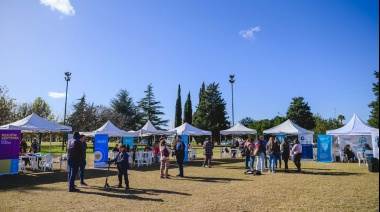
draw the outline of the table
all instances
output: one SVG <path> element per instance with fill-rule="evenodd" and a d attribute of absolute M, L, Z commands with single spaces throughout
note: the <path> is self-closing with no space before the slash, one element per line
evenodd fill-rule
<path fill-rule="evenodd" d="M 230 156 L 233 157 L 234 153 L 236 157 L 239 157 L 239 153 L 240 153 L 239 149 L 230 149 Z"/>

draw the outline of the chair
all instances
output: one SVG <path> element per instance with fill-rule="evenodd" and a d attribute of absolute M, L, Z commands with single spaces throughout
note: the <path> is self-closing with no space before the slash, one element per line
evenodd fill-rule
<path fill-rule="evenodd" d="M 21 159 L 19 159 L 18 168 L 19 166 L 19 172 L 22 170 L 24 170 L 25 172 L 26 168 L 26 167 L 24 163 L 24 162 L 26 162 Z"/>
<path fill-rule="evenodd" d="M 133 156 L 133 152 L 128 152 L 128 161 L 130 166 L 132 167 L 134 165 Z"/>
<path fill-rule="evenodd" d="M 367 162 L 363 154 L 363 152 L 359 151 L 357 153 L 358 163 L 359 161 L 359 167 L 360 165 L 361 159 L 366 166 L 367 164 Z"/>
<path fill-rule="evenodd" d="M 33 170 L 38 169 L 38 160 L 37 156 L 30 156 L 30 159 L 31 167 Z"/>
<path fill-rule="evenodd" d="M 66 163 L 67 166 L 67 154 L 63 154 L 62 156 L 58 158 L 58 162 L 60 163 L 60 169 L 62 169 L 62 164 L 65 163 Z"/>
<path fill-rule="evenodd" d="M 45 160 L 42 165 L 43 171 L 46 171 L 46 167 L 49 167 L 53 172 L 54 170 L 54 161 L 53 163 L 54 157 L 51 155 L 47 155 L 46 157 L 45 155 Z"/>
<path fill-rule="evenodd" d="M 197 157 L 197 150 L 196 149 L 192 149 L 191 154 L 190 160 L 191 159 L 196 159 Z"/>
<path fill-rule="evenodd" d="M 151 150 L 150 152 L 146 152 L 145 154 L 146 156 L 144 160 L 145 160 L 146 164 L 146 166 L 151 165 L 153 160 L 153 153 Z"/>
<path fill-rule="evenodd" d="M 137 166 L 139 167 L 141 163 L 142 166 L 144 161 L 143 158 L 143 152 L 141 151 L 137 152 L 136 153 L 135 161 L 137 161 Z"/>
<path fill-rule="evenodd" d="M 341 162 L 349 162 L 348 159 L 348 158 L 347 154 L 344 154 L 343 151 L 339 150 L 338 151 L 340 155 L 340 158 Z"/>

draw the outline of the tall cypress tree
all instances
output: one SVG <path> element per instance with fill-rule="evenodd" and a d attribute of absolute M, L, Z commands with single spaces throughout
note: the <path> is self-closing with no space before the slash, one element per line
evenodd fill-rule
<path fill-rule="evenodd" d="M 369 120 L 368 119 L 368 124 L 373 127 L 377 128 L 379 124 L 379 71 L 375 71 L 374 74 L 377 79 L 376 83 L 373 83 L 373 87 L 372 90 L 374 93 L 376 99 L 369 104 L 368 106 L 371 108 L 372 108 Z"/>
<path fill-rule="evenodd" d="M 181 89 L 179 84 L 178 86 L 178 93 L 176 103 L 175 121 L 175 127 L 177 127 L 181 125 L 182 123 L 182 113 L 181 96 Z"/>
<path fill-rule="evenodd" d="M 190 93 L 189 91 L 187 98 L 187 99 L 184 106 L 184 115 L 183 122 L 185 123 L 192 124 L 192 104 L 190 94 Z"/>

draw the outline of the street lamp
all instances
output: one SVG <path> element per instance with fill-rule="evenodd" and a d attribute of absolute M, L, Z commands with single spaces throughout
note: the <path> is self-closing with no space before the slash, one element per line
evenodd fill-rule
<path fill-rule="evenodd" d="M 234 127 L 234 113 L 233 98 L 233 84 L 235 81 L 234 77 L 236 76 L 233 74 L 231 75 L 229 75 L 229 79 L 230 77 L 229 82 L 231 83 L 232 95 L 232 121 Z"/>
<path fill-rule="evenodd" d="M 65 72 L 66 89 L 65 102 L 64 118 L 64 125 L 66 125 L 66 114 L 67 102 L 67 98 L 68 84 L 69 80 L 70 82 L 71 76 L 71 72 Z M 64 148 L 64 144 L 65 140 L 63 137 L 62 142 L 62 151 Z"/>

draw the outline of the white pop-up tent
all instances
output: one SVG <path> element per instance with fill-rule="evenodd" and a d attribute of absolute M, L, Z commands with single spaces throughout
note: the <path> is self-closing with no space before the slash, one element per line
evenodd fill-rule
<path fill-rule="evenodd" d="M 23 133 L 50 133 L 50 140 L 49 153 L 51 148 L 52 133 L 65 132 L 71 132 L 72 128 L 69 126 L 64 126 L 47 120 L 34 113 L 20 120 L 6 125 L 0 126 L 0 129 L 19 130 Z"/>
<path fill-rule="evenodd" d="M 252 134 L 257 136 L 257 131 L 255 129 L 251 129 L 246 127 L 240 123 L 237 123 L 236 125 L 226 130 L 221 130 L 220 133 L 220 141 L 221 143 L 221 139 L 222 135 L 239 135 Z M 222 147 L 220 147 L 221 149 L 221 158 L 222 156 Z"/>
<path fill-rule="evenodd" d="M 313 148 L 312 146 L 313 142 L 313 138 L 314 132 L 312 131 L 307 130 L 297 125 L 290 120 L 288 118 L 288 120 L 284 122 L 281 124 L 269 129 L 263 131 L 264 134 L 281 135 L 297 135 L 300 142 L 302 146 L 302 158 L 305 159 L 313 159 Z"/>
<path fill-rule="evenodd" d="M 326 133 L 328 135 L 332 135 L 336 138 L 337 138 L 334 144 L 334 145 L 339 147 L 339 149 L 343 149 L 346 144 L 349 144 L 354 151 L 361 151 L 362 147 L 363 147 L 364 143 L 367 143 L 373 148 L 375 145 L 372 144 L 372 136 L 371 134 L 372 130 L 376 130 L 376 128 L 373 128 L 364 123 L 355 113 L 353 116 L 347 124 L 340 128 L 333 130 L 327 130 Z"/>
<path fill-rule="evenodd" d="M 112 122 L 108 120 L 103 126 L 98 129 L 91 132 L 82 132 L 80 133 L 90 137 L 94 137 L 96 133 L 97 134 L 106 134 L 110 137 L 136 137 L 140 134 L 137 132 L 127 132 L 116 127 Z"/>
<path fill-rule="evenodd" d="M 178 135 L 198 136 L 209 135 L 211 136 L 212 135 L 211 131 L 207 131 L 205 130 L 199 129 L 187 123 L 185 123 L 178 127 L 173 129 L 174 130 L 175 130 Z"/>
<path fill-rule="evenodd" d="M 153 124 L 148 120 L 146 124 L 137 132 L 139 132 L 141 136 L 161 135 L 171 135 L 176 134 L 176 130 L 171 130 L 167 131 L 161 130 L 157 130 Z"/>

